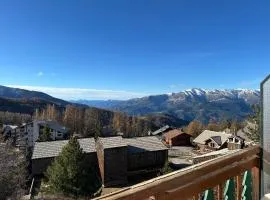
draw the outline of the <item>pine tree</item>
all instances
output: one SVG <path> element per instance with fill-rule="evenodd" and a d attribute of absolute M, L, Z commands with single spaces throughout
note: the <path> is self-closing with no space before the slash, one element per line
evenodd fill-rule
<path fill-rule="evenodd" d="M 46 125 L 44 129 L 43 128 L 43 132 L 39 135 L 38 141 L 40 142 L 51 141 L 51 137 L 50 128 Z"/>
<path fill-rule="evenodd" d="M 91 167 L 91 163 L 87 162 L 85 155 L 80 147 L 79 142 L 74 137 L 70 139 L 68 144 L 64 147 L 62 151 L 49 168 L 48 167 L 47 174 L 48 182 L 50 191 L 56 193 L 61 193 L 63 194 L 77 197 L 82 196 L 91 196 L 101 188 L 101 183 L 100 178 L 97 173 L 93 167 Z"/>

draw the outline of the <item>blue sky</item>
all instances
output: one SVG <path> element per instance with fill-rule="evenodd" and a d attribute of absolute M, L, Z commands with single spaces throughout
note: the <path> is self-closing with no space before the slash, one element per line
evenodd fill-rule
<path fill-rule="evenodd" d="M 247 0 L 179 0 L 175 1 L 167 0 L 95 0 L 74 1 L 62 0 L 38 0 L 28 1 L 0 0 L 0 84 L 44 91 L 55 96 L 67 99 L 85 98 L 90 99 L 123 99 L 153 94 L 175 92 L 194 87 L 210 89 L 243 88 L 258 89 L 260 81 L 270 72 L 270 1 L 266 0 L 257 1 Z"/>

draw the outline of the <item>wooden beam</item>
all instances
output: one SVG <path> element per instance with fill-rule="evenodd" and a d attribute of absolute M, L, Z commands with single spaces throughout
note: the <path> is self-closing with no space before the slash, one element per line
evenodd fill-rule
<path fill-rule="evenodd" d="M 131 200 L 146 199 L 150 197 L 154 197 L 156 199 L 182 199 L 187 198 L 204 191 L 209 188 L 214 187 L 219 184 L 226 181 L 229 178 L 235 176 L 244 171 L 258 165 L 258 160 L 256 156 L 260 151 L 259 146 L 255 146 L 248 148 L 229 155 L 224 156 L 190 167 L 185 170 L 180 170 L 164 176 L 159 177 L 125 189 L 126 191 L 121 192 L 117 192 L 117 194 L 111 194 L 99 198 L 114 199 L 121 199 L 125 200 L 129 199 Z M 180 194 L 184 192 L 185 195 Z M 167 198 L 170 196 L 171 198 Z"/>
<path fill-rule="evenodd" d="M 238 175 L 236 177 L 236 200 L 241 200 L 242 188 L 241 177 L 242 176 Z"/>
<path fill-rule="evenodd" d="M 217 187 L 217 200 L 222 200 L 223 191 L 222 190 L 222 184 L 219 184 Z"/>
<path fill-rule="evenodd" d="M 256 166 L 254 167 L 253 167 L 251 171 L 252 171 L 252 192 L 253 194 L 252 197 L 253 195 L 252 199 L 255 200 L 259 200 L 260 198 L 260 168 Z"/>

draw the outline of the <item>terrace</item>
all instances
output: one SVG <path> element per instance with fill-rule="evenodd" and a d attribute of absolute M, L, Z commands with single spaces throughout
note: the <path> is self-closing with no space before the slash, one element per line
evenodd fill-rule
<path fill-rule="evenodd" d="M 114 193 L 99 197 L 98 199 L 104 199 L 113 200 L 117 199 L 126 200 L 160 200 L 193 199 L 195 200 L 203 198 L 205 200 L 217 199 L 220 200 L 229 200 L 234 199 L 238 200 L 243 199 L 251 199 L 256 200 L 260 199 L 260 176 L 261 148 L 257 145 L 256 145 L 237 152 L 197 164 L 190 167 L 167 174 L 130 187 L 124 188 Z"/>

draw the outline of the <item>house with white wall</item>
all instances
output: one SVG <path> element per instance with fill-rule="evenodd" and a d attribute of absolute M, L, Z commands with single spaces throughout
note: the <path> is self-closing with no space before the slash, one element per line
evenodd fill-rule
<path fill-rule="evenodd" d="M 59 140 L 66 139 L 68 130 L 67 128 L 59 124 L 58 122 L 50 120 L 34 120 L 33 122 L 22 124 L 21 126 L 17 127 L 15 132 L 16 138 L 15 140 L 16 146 L 20 148 L 33 147 L 35 143 L 38 139 L 40 134 L 42 133 L 46 126 L 47 128 L 48 126 L 51 135 L 51 139 L 54 140 Z"/>

